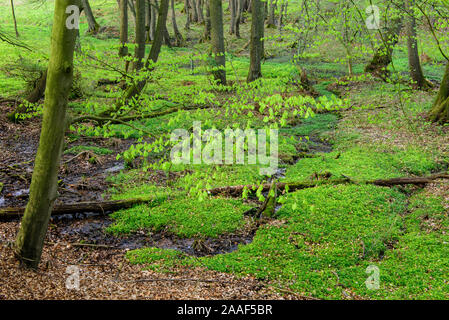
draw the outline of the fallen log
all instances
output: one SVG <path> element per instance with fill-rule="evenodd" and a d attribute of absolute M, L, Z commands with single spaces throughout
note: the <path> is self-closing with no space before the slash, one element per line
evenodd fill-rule
<path fill-rule="evenodd" d="M 449 179 L 449 173 L 440 173 L 424 177 L 405 177 L 360 181 L 356 181 L 348 177 L 333 179 L 326 179 L 302 182 L 284 183 L 276 183 L 277 190 L 284 191 L 287 187 L 289 191 L 293 191 L 326 185 L 351 184 L 369 184 L 388 187 L 403 185 L 416 185 L 423 186 L 436 180 L 441 179 Z M 119 200 L 91 202 L 81 202 L 73 204 L 63 204 L 54 206 L 51 215 L 54 216 L 90 212 L 106 214 L 117 210 L 129 208 L 135 205 L 145 203 L 161 200 L 153 197 L 142 198 Z M 215 196 L 222 195 L 220 196 L 240 197 L 244 189 L 255 190 L 260 187 L 257 185 L 238 185 L 236 186 L 229 186 L 216 188 L 207 190 L 208 194 Z M 10 207 L 8 208 L 0 209 L 0 220 L 17 218 L 22 216 L 25 211 L 25 207 Z M 262 186 L 262 192 L 269 191 L 272 183 L 267 183 Z"/>
<path fill-rule="evenodd" d="M 138 204 L 147 203 L 155 200 L 153 196 L 152 198 L 143 198 L 120 200 L 105 201 L 95 202 L 82 202 L 69 204 L 54 205 L 51 215 L 54 216 L 69 214 L 84 213 L 89 212 L 106 214 L 120 209 L 126 209 Z M 20 217 L 24 214 L 26 207 L 7 207 L 9 208 L 0 209 L 0 219 L 10 219 Z"/>
<path fill-rule="evenodd" d="M 309 181 L 286 183 L 277 183 L 277 190 L 284 191 L 287 187 L 289 191 L 293 191 L 316 187 L 323 185 L 334 185 L 351 183 L 354 184 L 369 184 L 389 187 L 403 185 L 425 185 L 439 179 L 449 179 L 449 173 L 440 173 L 423 177 L 403 177 L 387 179 L 382 179 L 361 181 L 357 181 L 347 177 L 335 179 L 328 179 Z M 214 188 L 207 191 L 209 195 L 224 195 L 234 197 L 238 197 L 242 195 L 244 189 L 255 190 L 260 187 L 257 185 L 238 185 L 236 186 L 230 186 Z M 262 191 L 265 192 L 269 190 L 272 184 L 267 183 L 262 186 Z"/>

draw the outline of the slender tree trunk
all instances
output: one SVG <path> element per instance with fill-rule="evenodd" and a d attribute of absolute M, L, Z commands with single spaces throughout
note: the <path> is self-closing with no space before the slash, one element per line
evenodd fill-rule
<path fill-rule="evenodd" d="M 154 41 L 155 37 L 156 28 L 156 24 L 158 15 L 158 9 L 157 2 L 158 1 L 154 0 L 154 3 L 150 0 L 151 8 L 151 17 L 150 32 L 150 37 L 151 41 Z"/>
<path fill-rule="evenodd" d="M 247 79 L 248 82 L 251 82 L 261 77 L 262 77 L 261 68 L 261 60 L 263 56 L 264 52 L 263 44 L 264 30 L 264 7 L 261 0 L 251 0 L 252 8 L 251 7 L 252 14 L 251 34 L 250 45 L 250 64 L 249 73 Z"/>
<path fill-rule="evenodd" d="M 19 34 L 17 24 L 15 13 L 14 4 L 13 0 L 11 0 L 12 17 L 13 17 L 15 32 L 17 38 L 19 38 Z"/>
<path fill-rule="evenodd" d="M 184 5 L 184 9 L 186 16 L 186 20 L 185 27 L 183 27 L 187 30 L 190 30 L 191 17 L 190 16 L 190 5 L 189 0 L 185 0 Z"/>
<path fill-rule="evenodd" d="M 283 19 L 287 12 L 288 2 L 288 0 L 282 0 L 282 2 L 280 8 L 278 23 L 278 30 L 280 34 L 282 31 L 283 23 Z"/>
<path fill-rule="evenodd" d="M 379 76 L 383 79 L 386 79 L 388 76 L 388 72 L 387 68 L 392 61 L 392 58 L 394 47 L 398 44 L 400 32 L 402 28 L 402 18 L 396 18 L 391 21 L 391 25 L 387 28 L 384 37 L 384 43 L 378 48 L 370 63 L 365 67 L 365 72 L 368 72 L 374 75 Z"/>
<path fill-rule="evenodd" d="M 172 25 L 175 36 L 175 45 L 179 47 L 182 46 L 183 46 L 184 40 L 182 35 L 179 30 L 177 26 L 175 9 L 174 2 L 174 0 L 171 0 L 171 11 Z"/>
<path fill-rule="evenodd" d="M 414 86 L 419 89 L 426 89 L 429 87 L 429 83 L 425 78 L 422 70 L 420 60 L 419 58 L 416 25 L 416 20 L 413 14 L 406 17 L 406 30 L 407 38 L 408 58 L 409 62 L 410 76 L 412 80 Z M 407 4 L 407 9 L 411 10 L 414 0 L 406 0 Z"/>
<path fill-rule="evenodd" d="M 151 2 L 150 0 L 146 0 L 145 5 L 146 3 L 145 15 L 145 19 L 146 23 L 145 28 L 145 33 L 146 43 L 148 43 L 152 41 L 150 33 L 151 19 Z"/>
<path fill-rule="evenodd" d="M 82 0 L 82 3 L 83 7 L 88 23 L 88 33 L 93 34 L 97 34 L 99 30 L 100 26 L 99 25 L 96 21 L 91 8 L 88 0 Z"/>
<path fill-rule="evenodd" d="M 136 13 L 135 36 L 135 40 L 136 44 L 134 58 L 135 60 L 133 66 L 133 70 L 137 71 L 141 69 L 143 65 L 143 61 L 145 54 L 145 16 L 146 18 L 145 9 L 145 4 L 146 0 L 136 0 Z"/>
<path fill-rule="evenodd" d="M 236 5 L 237 0 L 229 0 L 229 8 L 231 17 L 230 21 L 230 25 L 229 34 L 231 34 L 231 35 L 235 33 L 235 23 L 237 11 L 237 3 Z"/>
<path fill-rule="evenodd" d="M 37 151 L 30 189 L 30 196 L 15 244 L 15 253 L 19 260 L 29 267 L 37 268 L 41 257 L 44 241 L 53 204 L 57 196 L 57 180 L 66 126 L 66 113 L 68 97 L 73 79 L 73 59 L 76 37 L 76 29 L 67 29 L 65 20 L 70 16 L 66 12 L 66 8 L 71 5 L 81 6 L 79 0 L 57 0 L 55 4 L 54 17 L 51 40 L 52 39 L 45 97 L 43 118 L 39 146 Z"/>
<path fill-rule="evenodd" d="M 152 68 L 152 64 L 157 62 L 161 47 L 165 36 L 166 30 L 166 22 L 168 13 L 169 5 L 169 0 L 161 0 L 158 12 L 157 26 L 153 43 L 151 47 L 150 52 L 145 63 L 145 68 L 150 69 Z M 127 88 L 122 98 L 117 103 L 115 107 L 116 111 L 118 109 L 140 94 L 148 80 L 147 77 L 136 84 L 134 84 Z"/>
<path fill-rule="evenodd" d="M 210 40 L 211 36 L 211 29 L 210 10 L 210 0 L 203 0 L 205 1 L 206 11 L 205 20 L 204 31 L 202 41 L 205 42 Z"/>
<path fill-rule="evenodd" d="M 446 66 L 446 69 L 437 97 L 429 114 L 431 120 L 435 122 L 445 123 L 449 123 L 449 61 Z"/>
<path fill-rule="evenodd" d="M 275 12 L 277 5 L 277 0 L 271 0 L 268 9 L 269 9 L 268 14 L 267 24 L 267 28 L 274 27 L 275 27 Z M 268 4 L 267 5 L 268 7 Z"/>
<path fill-rule="evenodd" d="M 243 4 L 243 0 L 235 0 L 237 5 L 236 11 L 235 26 L 235 32 L 236 38 L 241 38 L 240 31 L 240 25 L 242 18 Z"/>
<path fill-rule="evenodd" d="M 192 6 L 192 14 L 191 21 L 197 23 L 198 21 L 198 14 L 196 0 L 189 0 L 189 1 Z"/>
<path fill-rule="evenodd" d="M 127 5 L 128 0 L 120 0 L 120 40 L 121 46 L 119 50 L 119 56 L 123 57 L 128 55 L 128 49 L 126 45 L 128 41 L 128 3 Z"/>
<path fill-rule="evenodd" d="M 215 60 L 215 64 L 213 74 L 215 79 L 221 84 L 226 85 L 225 57 L 224 37 L 223 30 L 223 19 L 222 0 L 209 0 L 210 8 L 211 32 L 211 38 L 212 52 L 214 56 Z"/>

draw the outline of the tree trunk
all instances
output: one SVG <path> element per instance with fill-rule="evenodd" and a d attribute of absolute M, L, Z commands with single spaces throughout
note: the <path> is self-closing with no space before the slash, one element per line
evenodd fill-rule
<path fill-rule="evenodd" d="M 198 14 L 196 0 L 191 0 L 189 1 L 193 10 L 192 9 L 192 14 L 191 21 L 196 23 L 197 21 L 198 23 Z"/>
<path fill-rule="evenodd" d="M 14 25 L 16 37 L 19 38 L 19 34 L 17 24 L 15 13 L 14 4 L 13 0 L 11 0 L 11 4 L 12 14 Z"/>
<path fill-rule="evenodd" d="M 205 22 L 204 31 L 202 41 L 204 41 L 205 42 L 210 40 L 211 36 L 211 29 L 210 10 L 210 0 L 205 0 L 206 11 Z"/>
<path fill-rule="evenodd" d="M 250 50 L 250 64 L 249 73 L 247 78 L 247 82 L 251 82 L 261 77 L 262 77 L 261 68 L 261 60 L 263 56 L 264 52 L 263 46 L 264 28 L 264 7 L 261 0 L 252 0 L 252 9 L 251 7 L 252 15 L 251 31 Z"/>
<path fill-rule="evenodd" d="M 203 0 L 196 0 L 197 9 L 198 19 L 198 23 L 202 23 L 204 22 L 203 7 Z"/>
<path fill-rule="evenodd" d="M 57 190 L 58 184 L 57 180 L 60 160 L 64 139 L 64 132 L 66 128 L 66 111 L 68 97 L 73 79 L 73 59 L 76 37 L 76 29 L 67 29 L 66 20 L 69 16 L 66 12 L 66 8 L 71 5 L 81 6 L 79 0 L 57 0 L 55 4 L 53 27 L 51 39 L 52 39 L 45 97 L 43 118 L 39 146 L 37 151 L 30 189 L 30 196 L 15 244 L 15 253 L 19 260 L 29 267 L 37 268 L 39 264 L 49 219 L 54 202 L 57 196 Z"/>
<path fill-rule="evenodd" d="M 388 65 L 392 62 L 392 56 L 394 47 L 398 44 L 400 32 L 402 28 L 402 18 L 397 18 L 392 20 L 392 22 L 390 26 L 386 28 L 384 39 L 384 43 L 378 48 L 370 63 L 365 67 L 365 72 L 368 72 L 383 79 L 387 78 L 389 74 L 387 69 Z"/>
<path fill-rule="evenodd" d="M 240 24 L 242 20 L 243 2 L 243 0 L 235 0 L 237 5 L 236 10 L 235 27 L 234 26 L 235 32 L 236 39 L 237 38 L 241 38 L 240 33 Z"/>
<path fill-rule="evenodd" d="M 91 8 L 88 0 L 82 0 L 82 4 L 88 23 L 88 30 L 87 32 L 91 34 L 97 34 L 99 30 L 100 26 L 99 25 L 96 21 Z"/>
<path fill-rule="evenodd" d="M 128 49 L 126 45 L 128 41 L 128 3 L 127 5 L 128 0 L 120 0 L 120 40 L 121 46 L 119 50 L 119 56 L 123 57 L 128 55 Z"/>
<path fill-rule="evenodd" d="M 411 10 L 414 0 L 406 0 L 407 4 L 407 8 L 412 13 L 406 17 L 406 29 L 407 39 L 408 57 L 410 73 L 411 78 L 414 86 L 418 89 L 427 89 L 429 86 L 429 82 L 425 78 L 422 70 L 420 60 L 419 58 L 416 25 L 416 20 Z"/>
<path fill-rule="evenodd" d="M 152 41 L 150 32 L 151 20 L 151 2 L 150 0 L 146 0 L 145 5 L 146 3 L 145 14 L 145 35 L 146 43 L 148 43 Z"/>
<path fill-rule="evenodd" d="M 230 20 L 230 25 L 229 34 L 231 34 L 231 35 L 235 33 L 235 25 L 237 6 L 237 0 L 229 0 L 229 8 L 231 17 Z"/>
<path fill-rule="evenodd" d="M 151 41 L 154 41 L 155 37 L 156 28 L 156 24 L 158 15 L 157 1 L 155 0 L 153 4 L 151 0 L 150 0 L 151 8 L 151 21 L 149 34 Z"/>
<path fill-rule="evenodd" d="M 445 123 L 449 122 L 449 61 L 446 66 L 446 69 L 437 97 L 429 114 L 431 120 L 435 122 Z"/>
<path fill-rule="evenodd" d="M 169 4 L 168 0 L 161 0 L 161 5 L 160 3 L 159 9 L 156 32 L 155 33 L 155 37 L 149 54 L 145 63 L 145 68 L 149 69 L 152 67 L 151 64 L 157 62 L 161 47 L 165 36 L 166 30 L 166 23 L 168 12 Z M 146 77 L 138 83 L 134 84 L 127 88 L 125 92 L 123 97 L 117 103 L 115 107 L 116 110 L 126 104 L 132 99 L 139 95 L 143 89 L 147 81 Z"/>
<path fill-rule="evenodd" d="M 277 0 L 271 0 L 270 2 L 268 15 L 267 24 L 267 28 L 274 27 L 275 27 L 275 12 L 277 5 Z M 268 7 L 268 4 L 267 5 Z"/>
<path fill-rule="evenodd" d="M 214 56 L 215 60 L 215 64 L 213 72 L 214 77 L 221 85 L 226 85 L 225 57 L 224 37 L 223 30 L 223 23 L 222 0 L 209 0 L 210 9 L 211 31 L 211 36 L 212 52 Z"/>
<path fill-rule="evenodd" d="M 136 0 L 136 13 L 135 36 L 135 40 L 136 44 L 134 58 L 135 60 L 133 64 L 133 71 L 137 71 L 141 69 L 143 65 L 143 61 L 145 54 L 145 16 L 146 18 L 145 9 L 145 4 L 146 0 Z"/>
<path fill-rule="evenodd" d="M 184 40 L 182 35 L 179 30 L 177 26 L 175 9 L 174 2 L 174 0 L 171 0 L 171 11 L 172 25 L 175 36 L 175 46 L 179 47 L 183 46 Z"/>
<path fill-rule="evenodd" d="M 280 8 L 278 24 L 278 30 L 280 34 L 282 32 L 283 22 L 284 15 L 286 15 L 288 6 L 288 0 L 282 0 L 282 2 Z"/>
<path fill-rule="evenodd" d="M 190 7 L 189 0 L 185 0 L 184 5 L 184 12 L 185 10 L 186 20 L 185 27 L 183 27 L 187 30 L 190 30 L 191 17 L 190 16 Z"/>

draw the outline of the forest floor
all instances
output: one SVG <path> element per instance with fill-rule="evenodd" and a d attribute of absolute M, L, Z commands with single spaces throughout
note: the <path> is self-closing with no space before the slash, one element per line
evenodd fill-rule
<path fill-rule="evenodd" d="M 275 178 L 280 182 L 330 182 L 323 185 L 286 194 L 274 217 L 261 219 L 251 215 L 251 209 L 261 206 L 258 196 L 240 197 L 217 196 L 200 199 L 191 190 L 266 182 L 268 177 L 259 174 L 259 165 L 227 166 L 186 165 L 167 170 L 150 167 L 148 163 L 161 155 L 126 157 L 135 152 L 134 146 L 147 141 L 139 128 L 158 138 L 178 128 L 191 130 L 193 121 L 201 121 L 204 128 L 243 125 L 250 119 L 248 113 L 217 116 L 207 110 L 186 111 L 151 119 L 132 121 L 133 126 L 113 125 L 105 128 L 89 122 L 69 129 L 59 173 L 57 204 L 154 197 L 153 201 L 106 214 L 86 213 L 51 217 L 40 270 L 31 272 L 20 267 L 14 258 L 11 247 L 19 227 L 19 218 L 0 222 L 0 299 L 304 299 L 449 299 L 449 180 L 439 180 L 424 186 L 382 187 L 360 183 L 332 184 L 334 178 L 348 177 L 355 181 L 421 176 L 447 171 L 449 166 L 449 127 L 430 123 L 425 116 L 437 91 L 417 92 L 402 84 L 401 89 L 363 74 L 362 70 L 367 61 L 360 59 L 355 62 L 356 77 L 347 77 L 345 67 L 335 61 L 342 50 L 328 50 L 336 43 L 327 43 L 317 58 L 305 59 L 301 62 L 319 96 L 334 101 L 345 101 L 345 108 L 324 111 L 309 117 L 296 117 L 279 129 L 279 168 Z M 201 65 L 193 56 L 206 48 L 206 44 L 196 44 L 203 27 L 194 25 L 186 37 L 192 47 L 161 50 L 161 65 L 144 93 L 157 98 L 145 102 L 152 108 L 164 111 L 166 97 L 184 102 L 215 94 L 223 99 L 241 94 L 236 104 L 247 104 L 237 84 L 247 76 L 249 51 L 241 49 L 247 41 L 227 36 L 228 57 L 227 74 L 234 87 L 228 92 L 216 93 Z M 39 138 L 41 113 L 14 124 L 5 117 L 15 107 L 14 103 L 0 101 L 0 208 L 24 206 L 27 202 L 34 158 Z M 111 72 L 82 57 L 76 63 L 80 71 L 77 85 L 82 89 L 71 97 L 68 110 L 75 116 L 110 106 L 118 95 L 114 85 L 98 83 L 102 79 L 111 79 Z M 263 65 L 264 88 L 296 97 L 306 94 L 290 83 L 298 73 L 287 48 L 275 50 L 271 39 L 266 46 L 272 55 Z M 36 50 L 28 58 L 0 42 L 5 58 L 0 64 L 1 97 L 14 98 L 23 95 L 28 82 L 11 66 L 33 66 L 44 55 Z M 102 2 L 101 8 L 92 1 L 94 9 L 106 31 L 96 37 L 87 36 L 81 29 L 83 47 L 89 52 L 107 52 L 98 58 L 116 64 L 110 51 L 117 41 L 114 26 L 115 1 Z M 19 25 L 25 25 L 22 39 L 43 47 L 48 40 L 49 24 L 41 23 L 51 18 L 50 4 L 45 4 L 22 17 L 18 6 Z M 444 69 L 440 61 L 423 65 L 426 76 L 437 84 Z M 405 44 L 401 43 L 394 60 L 397 69 L 405 75 L 407 70 Z M 80 290 L 71 290 L 65 286 L 75 266 L 79 268 Z M 380 287 L 373 291 L 365 283 L 377 270 Z M 263 127 L 263 114 L 255 111 L 254 128 Z M 330 51 L 337 55 L 325 59 Z M 0 22 L 7 19 L 1 11 Z M 241 27 L 247 31 L 248 22 Z M 12 31 L 11 23 L 4 23 Z"/>

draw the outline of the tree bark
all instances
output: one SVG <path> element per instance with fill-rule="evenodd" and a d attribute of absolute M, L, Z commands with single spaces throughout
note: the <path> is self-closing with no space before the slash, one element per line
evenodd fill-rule
<path fill-rule="evenodd" d="M 128 41 L 128 3 L 127 5 L 128 0 L 119 0 L 120 2 L 120 40 L 121 46 L 119 49 L 119 56 L 123 57 L 128 55 L 128 49 L 126 45 Z"/>
<path fill-rule="evenodd" d="M 251 29 L 250 52 L 250 64 L 249 73 L 247 78 L 247 82 L 251 82 L 261 77 L 262 77 L 261 68 L 261 60 L 263 56 L 264 52 L 263 46 L 264 28 L 264 7 L 261 0 L 251 0 L 252 9 L 251 7 L 252 15 Z"/>
<path fill-rule="evenodd" d="M 175 9 L 174 2 L 174 0 L 171 0 L 171 11 L 172 25 L 175 36 L 175 46 L 181 47 L 184 43 L 184 39 L 177 26 Z"/>
<path fill-rule="evenodd" d="M 143 66 L 143 61 L 145 54 L 145 20 L 146 16 L 145 11 L 146 7 L 145 4 L 146 0 L 136 0 L 136 13 L 135 36 L 135 40 L 136 44 L 134 56 L 133 71 L 139 71 Z"/>
<path fill-rule="evenodd" d="M 150 0 L 151 8 L 151 20 L 150 29 L 149 34 L 150 32 L 150 37 L 151 41 L 154 41 L 155 39 L 156 28 L 157 24 L 158 12 L 158 7 L 157 2 L 158 1 L 154 0 L 155 3 L 151 3 L 153 2 Z"/>
<path fill-rule="evenodd" d="M 39 264 L 49 219 L 54 202 L 57 196 L 57 180 L 66 124 L 66 111 L 68 97 L 73 79 L 73 59 L 76 37 L 76 29 L 67 29 L 66 24 L 67 15 L 66 8 L 71 5 L 81 6 L 79 0 L 57 0 L 55 5 L 51 48 L 47 79 L 42 126 L 39 145 L 36 156 L 30 191 L 29 199 L 15 244 L 15 253 L 19 260 L 29 267 L 37 268 Z"/>
<path fill-rule="evenodd" d="M 390 187 L 402 185 L 415 185 L 422 186 L 436 181 L 440 179 L 449 179 L 449 173 L 443 173 L 445 172 L 423 177 L 403 177 L 388 179 L 381 179 L 361 181 L 354 181 L 349 178 L 329 179 L 310 181 L 303 181 L 287 183 L 277 183 L 276 188 L 280 191 L 284 191 L 288 186 L 289 192 L 326 185 L 334 185 L 351 183 L 356 184 L 369 184 L 379 186 Z M 207 193 L 214 196 L 219 195 L 235 197 L 241 196 L 244 190 L 254 190 L 260 187 L 257 185 L 238 185 L 236 186 L 230 186 L 215 188 L 207 190 Z M 269 182 L 262 186 L 262 192 L 269 191 L 272 186 Z"/>
<path fill-rule="evenodd" d="M 416 26 L 416 20 L 413 14 L 412 7 L 414 0 L 406 0 L 406 6 L 410 13 L 406 18 L 406 29 L 407 39 L 408 57 L 410 73 L 411 78 L 414 86 L 418 89 L 428 89 L 430 86 L 429 82 L 425 78 L 422 69 L 419 57 Z"/>
<path fill-rule="evenodd" d="M 229 8 L 231 17 L 230 18 L 230 25 L 229 34 L 231 34 L 231 35 L 235 33 L 235 23 L 237 11 L 237 0 L 229 0 Z"/>
<path fill-rule="evenodd" d="M 234 26 L 235 32 L 236 39 L 237 38 L 241 38 L 240 31 L 240 25 L 242 21 L 243 4 L 243 0 L 235 0 L 237 5 L 236 10 L 235 27 Z"/>
<path fill-rule="evenodd" d="M 19 34 L 17 24 L 15 13 L 14 4 L 13 0 L 10 1 L 11 3 L 12 14 L 14 25 L 15 30 L 16 38 L 19 38 Z"/>
<path fill-rule="evenodd" d="M 431 110 L 429 114 L 431 120 L 435 122 L 445 123 L 449 123 L 449 61 L 446 66 L 445 72 L 438 94 Z"/>
<path fill-rule="evenodd" d="M 100 26 L 99 25 L 96 21 L 91 8 L 88 0 L 82 0 L 82 4 L 88 23 L 88 30 L 87 32 L 91 34 L 97 34 L 99 30 Z"/>
<path fill-rule="evenodd" d="M 197 11 L 198 17 L 198 23 L 202 23 L 204 22 L 203 7 L 203 0 L 196 0 Z"/>
<path fill-rule="evenodd" d="M 145 68 L 149 69 L 151 66 L 151 64 L 157 62 L 161 47 L 165 36 L 166 30 L 166 23 L 168 12 L 169 0 L 161 0 L 161 3 L 159 7 L 158 14 L 157 27 L 155 33 L 155 37 L 149 54 L 145 63 Z M 122 98 L 116 103 L 115 109 L 117 110 L 121 107 L 126 104 L 132 99 L 139 95 L 143 89 L 147 81 L 147 77 L 137 83 L 132 85 L 126 89 L 124 94 Z"/>
<path fill-rule="evenodd" d="M 270 2 L 268 14 L 267 24 L 267 28 L 274 27 L 275 27 L 275 12 L 277 5 L 277 0 L 271 0 Z M 268 4 L 267 5 L 268 7 Z"/>
<path fill-rule="evenodd" d="M 193 22 L 198 22 L 198 14 L 196 0 L 189 0 L 189 1 L 191 5 L 192 11 L 192 15 L 190 20 Z"/>
<path fill-rule="evenodd" d="M 210 10 L 210 0 L 205 0 L 206 11 L 205 20 L 204 31 L 202 39 L 203 42 L 209 41 L 211 37 L 211 29 Z"/>
<path fill-rule="evenodd" d="M 191 17 L 190 16 L 190 5 L 189 0 L 185 0 L 184 3 L 184 9 L 186 17 L 186 21 L 184 29 L 185 28 L 186 30 L 190 30 Z"/>
<path fill-rule="evenodd" d="M 210 9 L 211 31 L 211 36 L 212 52 L 214 56 L 215 62 L 213 73 L 215 80 L 217 80 L 219 84 L 226 85 L 225 57 L 224 37 L 223 30 L 223 17 L 222 4 L 221 0 L 209 0 Z"/>

